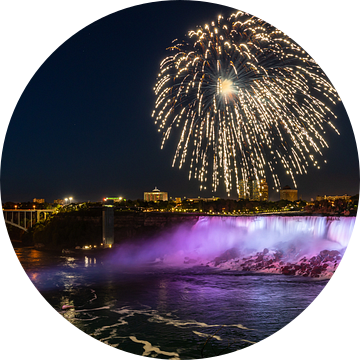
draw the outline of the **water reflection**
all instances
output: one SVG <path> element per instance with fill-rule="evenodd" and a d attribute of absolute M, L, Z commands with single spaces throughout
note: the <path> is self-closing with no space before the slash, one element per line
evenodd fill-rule
<path fill-rule="evenodd" d="M 281 275 L 264 275 L 244 274 L 233 272 L 216 272 L 208 268 L 197 268 L 164 272 L 148 269 L 136 272 L 125 272 L 107 265 L 103 260 L 95 257 L 57 256 L 27 249 L 23 249 L 18 256 L 24 259 L 25 269 L 31 280 L 50 304 L 67 320 L 86 333 L 117 348 L 137 354 L 143 355 L 145 342 L 151 351 L 149 356 L 168 357 L 164 354 L 177 353 L 179 358 L 198 358 L 212 356 L 222 351 L 229 352 L 240 349 L 262 340 L 288 324 L 310 304 L 328 282 Z M 205 343 L 210 335 L 212 339 Z"/>

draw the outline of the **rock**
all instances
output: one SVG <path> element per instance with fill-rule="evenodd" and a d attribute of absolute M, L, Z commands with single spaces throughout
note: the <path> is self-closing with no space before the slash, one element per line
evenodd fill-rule
<path fill-rule="evenodd" d="M 323 267 L 321 266 L 314 266 L 311 272 L 311 273 L 315 274 L 319 274 L 323 271 Z"/>
<path fill-rule="evenodd" d="M 222 254 L 214 259 L 215 263 L 215 266 L 217 266 L 222 263 L 235 258 L 239 257 L 240 254 L 239 253 L 238 249 L 234 248 L 232 248 L 226 251 Z"/>
<path fill-rule="evenodd" d="M 283 266 L 282 273 L 282 274 L 287 275 L 295 275 L 295 269 L 292 269 L 287 266 L 285 266 L 284 268 Z"/>
<path fill-rule="evenodd" d="M 193 264 L 197 262 L 197 260 L 185 257 L 184 264 Z"/>
<path fill-rule="evenodd" d="M 215 267 L 221 264 L 222 263 L 226 262 L 227 261 L 220 258 L 221 257 L 216 257 L 214 260 L 214 265 Z"/>
<path fill-rule="evenodd" d="M 215 262 L 222 262 L 234 259 L 240 256 L 238 249 L 234 248 L 232 248 L 226 251 L 218 257 L 215 258 Z"/>

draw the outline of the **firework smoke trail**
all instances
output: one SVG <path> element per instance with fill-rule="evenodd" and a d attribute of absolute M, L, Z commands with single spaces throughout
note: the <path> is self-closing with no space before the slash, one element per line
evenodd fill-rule
<path fill-rule="evenodd" d="M 219 15 L 217 21 L 188 33 L 188 40 L 181 42 L 174 41 L 169 49 L 173 54 L 165 58 L 160 65 L 160 71 L 154 90 L 156 97 L 155 108 L 152 115 L 162 135 L 161 149 L 172 132 L 178 131 L 179 139 L 173 161 L 173 167 L 178 163 L 180 169 L 190 157 L 189 180 L 192 176 L 201 182 L 200 189 L 206 189 L 209 173 L 212 177 L 212 190 L 216 191 L 222 177 L 227 193 L 231 191 L 234 183 L 239 194 L 241 183 L 246 184 L 249 178 L 259 179 L 266 178 L 266 174 L 271 174 L 275 189 L 281 187 L 277 172 L 279 167 L 290 176 L 296 188 L 295 175 L 305 173 L 310 165 L 320 167 L 315 155 L 322 155 L 322 149 L 329 146 L 323 137 L 326 125 L 337 131 L 329 118 L 337 118 L 327 105 L 341 100 L 337 93 L 315 61 L 300 47 L 280 31 L 263 21 L 240 11 L 226 19 Z"/>

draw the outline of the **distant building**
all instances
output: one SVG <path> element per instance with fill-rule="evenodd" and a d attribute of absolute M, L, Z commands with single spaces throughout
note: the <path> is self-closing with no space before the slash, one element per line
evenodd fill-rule
<path fill-rule="evenodd" d="M 341 199 L 347 201 L 349 201 L 351 197 L 352 196 L 350 196 L 346 194 L 345 195 L 341 195 L 329 196 L 325 196 L 327 195 L 323 196 L 326 197 L 324 198 L 330 201 L 333 201 Z"/>
<path fill-rule="evenodd" d="M 195 202 L 204 201 L 204 202 L 215 201 L 219 199 L 218 197 L 204 198 L 199 197 L 197 198 L 189 198 L 185 199 L 191 202 Z"/>
<path fill-rule="evenodd" d="M 268 185 L 266 181 L 266 179 L 261 179 L 260 181 L 259 188 L 260 186 L 259 195 L 259 200 L 262 201 L 268 201 Z"/>
<path fill-rule="evenodd" d="M 241 180 L 239 184 L 239 199 L 247 199 L 253 201 L 268 201 L 268 185 L 265 179 L 258 180 L 254 179 L 248 179 L 250 180 L 246 181 Z"/>
<path fill-rule="evenodd" d="M 296 189 L 291 189 L 288 185 L 284 187 L 280 191 L 280 200 L 297 201 L 298 199 L 298 190 Z"/>
<path fill-rule="evenodd" d="M 62 199 L 55 199 L 53 203 L 56 204 L 62 205 L 66 202 Z"/>
<path fill-rule="evenodd" d="M 181 197 L 175 197 L 175 203 L 178 204 L 182 202 Z"/>
<path fill-rule="evenodd" d="M 168 201 L 168 193 L 166 192 L 161 192 L 156 186 L 153 191 L 149 192 L 144 192 L 144 201 L 148 201 L 146 202 L 153 201 Z"/>
<path fill-rule="evenodd" d="M 124 199 L 121 197 L 107 197 L 103 199 L 103 203 L 104 202 L 111 200 L 114 203 L 118 203 L 122 201 L 122 200 L 126 201 L 126 199 Z"/>
<path fill-rule="evenodd" d="M 33 201 L 35 203 L 45 203 L 45 199 L 40 199 L 34 198 Z"/>
<path fill-rule="evenodd" d="M 317 195 L 316 198 L 317 201 L 326 200 L 333 202 L 333 201 L 341 199 L 347 201 L 352 197 L 346 194 L 345 195 L 341 195 L 327 196 L 328 195 L 321 196 Z"/>

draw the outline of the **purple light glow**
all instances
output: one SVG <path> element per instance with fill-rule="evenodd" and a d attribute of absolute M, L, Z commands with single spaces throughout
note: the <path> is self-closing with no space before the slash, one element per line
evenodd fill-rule
<path fill-rule="evenodd" d="M 287 261 L 296 262 L 305 256 L 309 258 L 318 254 L 323 250 L 329 250 L 344 251 L 350 239 L 355 223 L 355 217 L 328 218 L 324 217 L 288 217 L 270 216 L 248 217 L 220 217 L 201 217 L 195 225 L 191 227 L 185 225 L 174 228 L 171 232 L 161 233 L 155 238 L 122 245 L 117 248 L 112 258 L 115 263 L 127 267 L 135 267 L 153 263 L 164 267 L 187 267 L 197 265 L 207 265 L 212 266 L 215 259 L 225 252 L 232 251 L 229 259 L 241 259 L 245 256 L 254 256 L 265 249 L 269 249 L 269 255 L 274 254 L 278 251 L 287 252 Z M 296 249 L 289 254 L 288 248 Z"/>

